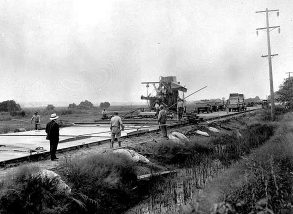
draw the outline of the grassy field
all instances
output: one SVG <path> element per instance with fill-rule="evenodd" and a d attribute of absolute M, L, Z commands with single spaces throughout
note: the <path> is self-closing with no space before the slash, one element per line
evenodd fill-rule
<path fill-rule="evenodd" d="M 52 111 L 48 111 L 44 108 L 24 108 L 25 113 L 25 117 L 19 116 L 12 116 L 6 112 L 0 112 L 0 133 L 14 132 L 16 129 L 23 128 L 27 130 L 31 130 L 34 129 L 34 124 L 31 124 L 31 118 L 36 110 L 39 112 L 41 119 L 41 128 L 45 128 L 46 124 L 50 121 L 49 118 L 52 113 L 56 113 L 60 118 L 63 124 L 66 125 L 76 122 L 95 122 L 95 120 L 101 119 L 101 113 L 103 109 L 97 108 L 92 109 L 88 110 L 76 109 L 69 109 L 66 107 L 57 107 Z M 110 115 L 115 111 L 118 111 L 121 116 L 127 113 L 132 110 L 144 107 L 145 106 L 110 106 L 107 110 Z"/>
<path fill-rule="evenodd" d="M 23 128 L 26 130 L 30 130 L 34 129 L 34 125 L 31 122 L 31 117 L 33 116 L 34 112 L 38 111 L 40 115 L 41 119 L 41 128 L 45 128 L 46 124 L 50 121 L 49 118 L 52 113 L 57 113 L 61 120 L 63 124 L 67 125 L 76 122 L 94 122 L 102 117 L 101 113 L 103 109 L 96 107 L 92 109 L 88 110 L 78 109 L 69 109 L 66 107 L 57 107 L 52 111 L 48 111 L 43 107 L 34 107 L 36 108 L 30 107 L 32 108 L 23 108 L 24 112 L 25 112 L 25 116 L 12 116 L 7 112 L 0 112 L 0 133 L 14 132 L 16 129 Z M 128 105 L 120 106 L 110 106 L 107 110 L 108 114 L 112 114 L 116 111 L 119 112 L 119 115 L 122 116 L 132 111 L 143 108 L 147 108 L 147 105 Z M 193 110 L 194 106 L 192 105 L 187 105 L 188 111 Z"/>

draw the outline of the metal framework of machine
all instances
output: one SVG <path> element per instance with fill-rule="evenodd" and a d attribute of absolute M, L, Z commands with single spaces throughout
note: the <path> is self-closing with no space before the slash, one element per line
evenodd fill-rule
<path fill-rule="evenodd" d="M 184 94 L 187 90 L 185 87 L 180 85 L 180 81 L 178 83 L 175 76 L 171 76 L 163 77 L 161 76 L 159 81 L 157 82 L 142 82 L 142 84 L 146 84 L 147 90 L 147 96 L 141 96 L 141 99 L 146 100 L 148 100 L 149 104 L 149 110 L 155 110 L 155 103 L 157 102 L 160 104 L 162 104 L 168 108 L 168 110 L 175 111 L 176 113 L 177 108 L 177 104 L 178 100 L 184 101 Z M 148 89 L 151 84 L 154 88 L 156 93 L 155 95 L 148 94 Z M 179 92 L 179 91 L 183 92 L 183 97 L 181 98 L 180 99 Z"/>

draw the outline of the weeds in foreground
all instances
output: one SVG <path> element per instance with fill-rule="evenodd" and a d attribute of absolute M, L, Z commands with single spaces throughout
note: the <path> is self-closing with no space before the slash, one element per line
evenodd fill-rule
<path fill-rule="evenodd" d="M 293 208 L 292 204 L 293 200 L 293 186 L 292 188 L 293 177 L 292 173 L 293 169 L 293 157 L 291 141 L 293 136 L 288 137 L 287 127 L 283 127 L 278 129 L 276 134 L 264 145 L 255 150 L 252 154 L 227 170 L 212 182 L 206 189 L 207 198 L 211 198 L 209 196 L 217 195 L 217 197 L 209 201 L 207 201 L 210 206 L 202 207 L 199 209 L 208 213 L 219 214 L 229 213 L 234 214 L 259 214 L 268 213 L 272 214 L 277 213 L 293 213 Z M 213 212 L 207 212 L 213 203 L 214 207 Z M 198 210 L 197 208 L 193 210 L 196 214 Z M 190 210 L 184 213 L 191 213 Z"/>
<path fill-rule="evenodd" d="M 283 118 L 281 117 L 288 112 L 290 111 L 290 110 L 281 105 L 276 105 L 275 108 L 275 116 L 276 116 L 275 120 L 279 120 Z M 271 121 L 271 110 L 269 109 L 265 109 L 260 113 L 259 118 L 262 121 Z"/>
<path fill-rule="evenodd" d="M 153 160 L 160 163 L 174 165 L 182 165 L 186 166 L 186 164 L 190 165 L 189 163 L 193 162 L 193 165 L 198 163 L 204 155 L 209 155 L 214 159 L 219 159 L 223 164 L 228 165 L 237 160 L 242 156 L 247 154 L 254 148 L 256 148 L 261 145 L 273 135 L 274 133 L 275 126 L 271 124 L 261 123 L 254 123 L 256 124 L 247 125 L 244 129 L 228 134 L 221 134 L 205 139 L 191 138 L 190 142 L 178 143 L 168 140 L 164 140 L 136 146 L 135 149 L 139 153 L 147 156 Z"/>
<path fill-rule="evenodd" d="M 293 209 L 291 204 L 293 200 L 293 195 L 292 197 L 293 189 L 292 185 L 293 180 L 293 176 L 291 172 L 293 171 L 293 157 L 289 140 L 284 135 L 284 128 L 275 138 L 263 147 L 262 147 L 253 155 L 247 160 L 243 166 L 246 170 L 246 182 L 239 186 L 237 186 L 226 193 L 226 201 L 234 206 L 236 211 L 242 214 L 250 212 L 253 213 L 257 213 L 263 209 L 271 210 L 271 213 L 292 213 Z"/>
<path fill-rule="evenodd" d="M 223 164 L 230 164 L 234 161 L 238 159 L 242 156 L 247 154 L 253 149 L 258 147 L 268 140 L 274 133 L 275 126 L 267 124 L 261 124 L 253 124 L 248 126 L 244 129 L 239 132 L 235 132 L 230 135 L 228 134 L 221 135 L 211 140 L 216 147 L 217 152 L 214 154 L 216 158 L 223 162 Z"/>
<path fill-rule="evenodd" d="M 83 207 L 81 206 L 85 203 L 78 199 L 77 199 L 71 194 L 60 191 L 57 184 L 58 182 L 56 178 L 45 178 L 40 175 L 40 170 L 38 167 L 30 166 L 26 166 L 18 169 L 18 171 L 13 175 L 8 176 L 5 180 L 1 182 L 0 187 L 0 213 L 5 214 L 17 214 L 22 213 L 39 214 L 74 213 L 72 214 L 82 213 Z"/>
<path fill-rule="evenodd" d="M 93 213 L 117 213 L 118 210 L 122 210 L 129 206 L 128 204 L 132 202 L 131 187 L 136 181 L 137 177 L 135 173 L 135 163 L 123 155 L 110 153 L 106 155 L 100 154 L 89 156 L 82 159 L 73 159 L 63 163 L 62 172 L 61 172 L 74 191 L 82 194 L 96 201 L 100 205 L 97 207 L 93 207 L 88 204 L 88 209 Z"/>
<path fill-rule="evenodd" d="M 208 140 L 202 140 L 202 142 L 191 138 L 190 142 L 181 143 L 177 143 L 169 140 L 163 140 L 159 142 L 152 142 L 145 145 L 139 145 L 134 148 L 139 153 L 147 156 L 156 162 L 167 164 L 180 165 L 185 165 L 190 158 L 195 157 L 199 160 L 201 156 L 212 153 L 214 149 L 209 145 Z"/>
<path fill-rule="evenodd" d="M 235 206 L 235 211 L 240 214 L 249 212 L 256 213 L 260 210 L 267 208 L 267 209 L 277 213 L 277 211 L 288 208 L 289 202 L 293 201 L 292 192 L 292 187 L 293 177 L 288 170 L 292 170 L 293 168 L 291 164 L 289 159 L 285 158 L 282 160 L 274 160 L 274 158 L 271 158 L 262 166 L 257 163 L 253 163 L 254 165 L 250 169 L 247 175 L 247 180 L 249 181 L 239 188 L 238 188 L 232 192 L 227 196 L 226 201 L 231 204 Z"/>

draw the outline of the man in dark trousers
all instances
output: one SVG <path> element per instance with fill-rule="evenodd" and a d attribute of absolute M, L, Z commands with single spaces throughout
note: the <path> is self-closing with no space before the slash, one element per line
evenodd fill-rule
<path fill-rule="evenodd" d="M 53 161 L 58 159 L 56 156 L 56 152 L 59 141 L 59 126 L 56 120 L 59 118 L 56 114 L 57 113 L 52 113 L 50 119 L 51 120 L 46 126 L 47 139 L 50 140 L 50 148 L 51 160 Z"/>
<path fill-rule="evenodd" d="M 161 104 L 159 113 L 158 118 L 158 122 L 164 138 L 168 139 L 167 132 L 167 123 L 166 125 L 167 118 L 167 114 L 166 109 L 165 111 L 163 104 L 162 106 Z"/>

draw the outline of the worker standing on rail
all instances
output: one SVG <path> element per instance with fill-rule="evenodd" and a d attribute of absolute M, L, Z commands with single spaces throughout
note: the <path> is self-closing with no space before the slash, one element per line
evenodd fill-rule
<path fill-rule="evenodd" d="M 110 148 L 113 148 L 114 146 L 114 142 L 116 138 L 118 142 L 118 146 L 121 147 L 121 143 L 120 139 L 121 135 L 121 129 L 122 131 L 124 130 L 124 126 L 122 122 L 121 117 L 118 116 L 118 112 L 114 112 L 114 116 L 111 118 L 110 122 L 111 138 Z"/>
<path fill-rule="evenodd" d="M 163 137 L 168 139 L 167 132 L 167 127 L 166 123 L 167 119 L 167 113 L 163 105 L 160 106 L 160 111 L 158 117 L 158 121 L 160 128 L 162 132 Z"/>
<path fill-rule="evenodd" d="M 57 147 L 59 142 L 59 123 L 58 125 L 57 120 L 59 117 L 55 114 L 57 113 L 52 113 L 50 119 L 51 120 L 46 126 L 47 140 L 50 140 L 50 150 L 51 160 L 53 161 L 58 159 L 56 156 Z"/>
<path fill-rule="evenodd" d="M 35 130 L 38 130 L 40 127 L 39 128 L 40 124 L 40 114 L 39 116 L 38 112 L 35 112 L 32 118 L 31 119 L 31 124 L 34 120 L 35 128 Z"/>

